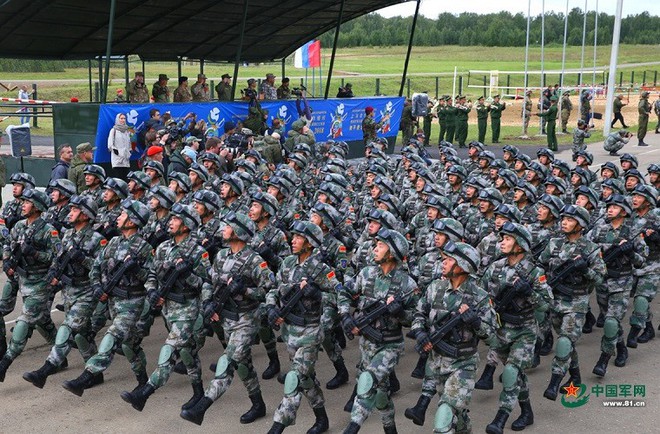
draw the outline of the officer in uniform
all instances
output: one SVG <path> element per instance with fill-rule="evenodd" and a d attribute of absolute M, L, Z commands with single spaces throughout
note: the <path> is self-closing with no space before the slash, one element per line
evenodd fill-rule
<path fill-rule="evenodd" d="M 450 143 L 454 141 L 456 130 L 456 117 L 457 109 L 452 103 L 451 97 L 448 97 L 444 109 L 445 114 L 446 130 L 445 140 Z"/>
<path fill-rule="evenodd" d="M 486 105 L 484 102 L 484 97 L 482 96 L 478 98 L 476 107 L 475 108 L 477 114 L 478 132 L 478 142 L 484 143 L 487 129 L 487 125 L 488 115 L 490 111 L 490 105 Z"/>
<path fill-rule="evenodd" d="M 266 415 L 266 408 L 262 396 L 257 374 L 252 362 L 251 347 L 260 325 L 260 304 L 264 299 L 266 294 L 275 284 L 275 277 L 268 264 L 248 245 L 255 233 L 255 225 L 246 214 L 228 213 L 223 219 L 226 224 L 223 229 L 222 238 L 227 248 L 221 249 L 214 261 L 211 272 L 212 284 L 212 291 L 205 295 L 202 312 L 206 322 L 221 322 L 228 343 L 225 352 L 218 360 L 214 377 L 203 396 L 192 408 L 184 408 L 181 414 L 182 419 L 201 425 L 207 409 L 229 389 L 236 371 L 246 387 L 252 406 L 239 420 L 244 425 Z"/>
<path fill-rule="evenodd" d="M 498 356 L 505 364 L 502 376 L 503 391 L 500 395 L 500 407 L 494 419 L 486 428 L 488 434 L 501 434 L 517 400 L 521 408 L 521 415 L 513 422 L 512 429 L 521 430 L 533 423 L 533 414 L 529 397 L 529 386 L 525 371 L 532 365 L 533 352 L 537 337 L 537 322 L 534 311 L 547 309 L 553 298 L 543 270 L 535 266 L 529 253 L 532 240 L 531 234 L 524 226 L 507 221 L 501 229 L 502 238 L 500 249 L 504 257 L 490 265 L 481 280 L 493 299 L 500 326 L 497 330 L 492 345 Z"/>
<path fill-rule="evenodd" d="M 202 73 L 198 74 L 196 83 L 192 86 L 190 91 L 192 95 L 192 102 L 206 102 L 210 101 L 210 90 L 209 86 L 206 82 L 207 78 L 205 74 Z"/>
<path fill-rule="evenodd" d="M 550 99 L 551 104 L 548 110 L 536 114 L 536 115 L 545 119 L 547 123 L 546 127 L 546 131 L 548 148 L 554 151 L 558 150 L 556 134 L 557 105 L 557 97 L 553 95 Z"/>
<path fill-rule="evenodd" d="M 69 219 L 72 229 L 67 229 L 62 239 L 61 249 L 51 265 L 45 280 L 51 289 L 62 283 L 63 285 L 62 293 L 65 317 L 56 334 L 55 342 L 46 361 L 42 367 L 35 371 L 25 373 L 22 378 L 42 389 L 48 376 L 67 366 L 66 358 L 74 341 L 85 362 L 97 351 L 91 330 L 91 317 L 96 305 L 89 273 L 95 258 L 107 244 L 107 240 L 101 235 L 93 230 L 91 223 L 96 217 L 98 209 L 91 196 L 72 196 Z M 104 380 L 100 375 L 94 384 L 98 384 Z"/>
<path fill-rule="evenodd" d="M 439 135 L 438 144 L 442 143 L 445 139 L 447 125 L 446 118 L 447 113 L 446 112 L 446 107 L 448 96 L 443 95 L 438 102 L 437 113 L 438 120 L 439 126 Z"/>
<path fill-rule="evenodd" d="M 573 108 L 572 103 L 570 99 L 570 91 L 566 91 L 562 93 L 561 106 L 561 128 L 563 133 L 568 133 L 567 127 L 571 112 Z"/>
<path fill-rule="evenodd" d="M 458 143 L 460 148 L 464 148 L 466 145 L 465 141 L 466 141 L 468 133 L 468 115 L 472 108 L 471 103 L 466 103 L 466 97 L 461 95 L 458 98 L 456 106 L 456 140 Z"/>
<path fill-rule="evenodd" d="M 138 387 L 143 386 L 148 380 L 146 370 L 146 357 L 140 345 L 140 338 L 136 327 L 144 308 L 146 293 L 144 287 L 149 271 L 152 267 L 153 255 L 152 247 L 138 233 L 146 224 L 149 218 L 149 210 L 145 204 L 127 198 L 122 203 L 117 225 L 120 231 L 120 235 L 111 239 L 105 249 L 95 258 L 90 274 L 90 279 L 93 283 L 94 297 L 101 302 L 107 302 L 112 322 L 102 339 L 96 354 L 88 360 L 82 374 L 76 379 L 64 382 L 63 388 L 81 397 L 84 391 L 103 379 L 103 373 L 110 365 L 115 355 L 120 349 L 129 362 L 138 382 Z"/>
<path fill-rule="evenodd" d="M 523 109 L 523 137 L 528 137 L 528 127 L 531 115 L 532 105 L 532 101 L 531 97 L 532 91 L 528 89 L 525 94 Z"/>
<path fill-rule="evenodd" d="M 148 295 L 148 300 L 152 307 L 162 306 L 166 321 L 170 326 L 170 331 L 158 359 L 158 365 L 146 384 L 138 387 L 131 392 L 124 391 L 121 395 L 122 399 L 132 405 L 135 410 L 142 411 L 147 400 L 156 390 L 164 385 L 168 380 L 174 364 L 174 355 L 178 352 L 187 369 L 188 375 L 192 384 L 201 383 L 201 368 L 199 358 L 195 351 L 194 327 L 199 315 L 200 301 L 200 294 L 210 294 L 210 279 L 207 271 L 210 267 L 209 255 L 190 235 L 200 224 L 199 216 L 192 206 L 176 204 L 171 209 L 172 216 L 169 223 L 171 239 L 164 242 L 156 249 L 154 260 L 145 285 Z M 191 408 L 201 397 L 198 391 L 200 386 L 193 386 L 194 397 L 185 404 Z M 171 286 L 163 288 L 166 284 Z"/>
<path fill-rule="evenodd" d="M 174 90 L 173 97 L 173 102 L 188 102 L 192 101 L 192 95 L 188 85 L 188 76 L 181 76 L 178 80 L 178 87 Z"/>
<path fill-rule="evenodd" d="M 158 80 L 153 86 L 152 91 L 152 95 L 154 102 L 159 103 L 166 103 L 171 102 L 170 97 L 171 94 L 167 85 L 169 79 L 166 74 L 159 74 Z"/>
<path fill-rule="evenodd" d="M 292 226 L 292 255 L 287 257 L 278 271 L 276 279 L 278 285 L 267 294 L 266 300 L 269 324 L 277 330 L 281 327 L 282 338 L 287 347 L 287 351 L 292 364 L 291 369 L 286 375 L 284 385 L 284 396 L 274 415 L 274 422 L 267 434 L 281 434 L 285 428 L 295 424 L 296 416 L 303 395 L 307 398 L 314 412 L 316 419 L 315 423 L 307 432 L 311 434 L 317 434 L 327 431 L 329 426 L 323 394 L 315 372 L 315 365 L 323 336 L 321 329 L 322 301 L 324 292 L 335 293 L 342 288 L 333 271 L 312 251 L 321 247 L 323 240 L 322 230 L 311 222 L 297 221 Z M 297 299 L 300 300 L 292 308 L 288 307 Z"/>
<path fill-rule="evenodd" d="M 489 297 L 475 276 L 479 261 L 478 252 L 470 245 L 460 242 L 448 241 L 442 249 L 442 278 L 436 278 L 422 295 L 417 305 L 411 330 L 416 334 L 416 350 L 422 354 L 428 354 L 429 358 L 427 370 L 434 381 L 432 390 L 423 391 L 415 407 L 406 410 L 406 416 L 417 425 L 424 425 L 426 410 L 436 392 L 436 383 L 441 384 L 441 394 L 434 422 L 434 432 L 471 432 L 471 426 L 468 410 L 474 385 L 479 357 L 477 349 L 479 339 L 485 340 L 491 336 L 495 328 L 494 313 L 488 302 Z M 454 329 L 445 333 L 438 345 L 432 343 L 431 338 L 438 330 L 450 321 L 454 321 L 457 315 L 460 319 Z"/>
<path fill-rule="evenodd" d="M 51 346 L 55 343 L 56 329 L 50 315 L 49 303 L 51 290 L 46 279 L 47 272 L 60 249 L 59 233 L 53 226 L 45 222 L 41 217 L 48 207 L 48 196 L 39 190 L 24 189 L 20 197 L 22 201 L 21 209 L 24 220 L 17 222 L 12 229 L 3 247 L 3 270 L 10 279 L 17 275 L 19 290 L 23 299 L 22 314 L 17 320 L 9 346 L 0 362 L 0 382 L 4 381 L 7 369 L 22 352 L 35 327 Z M 4 324 L 4 319 L 0 319 L 0 323 Z"/>
<path fill-rule="evenodd" d="M 623 339 L 623 333 L 622 322 L 626 312 L 633 283 L 633 268 L 640 268 L 643 264 L 648 253 L 648 249 L 644 241 L 636 231 L 632 218 L 632 207 L 629 198 L 619 194 L 613 194 L 606 203 L 607 209 L 607 221 L 601 221 L 586 236 L 603 249 L 603 259 L 607 267 L 607 273 L 602 285 L 596 288 L 597 300 L 601 311 L 605 313 L 604 332 L 601 342 L 601 355 L 593 370 L 594 374 L 600 377 L 604 377 L 611 356 L 616 352 L 615 366 L 620 367 L 625 366 L 628 356 L 628 351 Z"/>
<path fill-rule="evenodd" d="M 500 130 L 500 126 L 502 113 L 506 108 L 506 102 L 500 102 L 500 94 L 493 96 L 493 101 L 490 106 L 491 125 L 492 133 L 492 143 L 499 143 Z"/>
<path fill-rule="evenodd" d="M 567 205 L 561 210 L 561 236 L 550 240 L 538 261 L 549 273 L 554 299 L 551 307 L 553 328 L 558 337 L 555 349 L 555 355 L 552 362 L 552 375 L 547 388 L 544 393 L 544 397 L 555 401 L 560 390 L 560 384 L 567 372 L 571 375 L 561 389 L 561 393 L 566 393 L 565 387 L 581 385 L 581 377 L 578 360 L 577 343 L 581 336 L 587 310 L 589 306 L 589 296 L 597 285 L 601 284 L 606 269 L 599 246 L 583 236 L 584 229 L 588 227 L 590 219 L 589 212 L 581 206 Z"/>
<path fill-rule="evenodd" d="M 134 79 L 129 82 L 128 87 L 128 99 L 130 103 L 149 103 L 149 93 L 147 88 L 144 82 L 144 73 L 138 70 L 135 74 Z"/>
<path fill-rule="evenodd" d="M 640 99 L 638 105 L 638 129 L 637 134 L 638 142 L 638 146 L 649 146 L 644 141 L 647 132 L 648 124 L 649 117 L 651 113 L 651 106 L 648 100 L 649 95 L 649 91 L 643 91 L 640 96 Z"/>
<path fill-rule="evenodd" d="M 397 231 L 381 228 L 376 237 L 377 241 L 373 257 L 375 264 L 361 270 L 355 280 L 355 285 L 353 291 L 347 288 L 339 293 L 338 304 L 344 332 L 350 337 L 361 335 L 359 342 L 361 357 L 356 395 L 351 413 L 351 421 L 344 434 L 356 434 L 375 407 L 380 411 L 384 429 L 387 434 L 396 433 L 394 402 L 390 398 L 389 385 L 390 373 L 393 372 L 404 350 L 402 324 L 411 324 L 414 308 L 415 298 L 412 293 L 417 290 L 417 285 L 405 271 L 402 265 L 404 259 L 408 254 L 408 240 Z M 357 298 L 358 310 L 364 315 L 376 306 L 380 307 L 385 303 L 386 309 L 382 316 L 366 326 L 377 333 L 372 333 L 359 329 L 356 320 L 349 312 L 353 298 Z"/>
<path fill-rule="evenodd" d="M 219 101 L 232 101 L 232 93 L 231 76 L 225 73 L 221 77 L 221 82 L 217 84 L 215 88 L 217 95 Z"/>

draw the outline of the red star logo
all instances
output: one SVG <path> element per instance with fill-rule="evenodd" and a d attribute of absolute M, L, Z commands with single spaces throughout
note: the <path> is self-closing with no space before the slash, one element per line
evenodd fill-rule
<path fill-rule="evenodd" d="M 575 386 L 572 381 L 569 386 L 563 387 L 566 391 L 566 396 L 567 398 L 572 396 L 573 397 L 577 398 L 580 387 Z"/>

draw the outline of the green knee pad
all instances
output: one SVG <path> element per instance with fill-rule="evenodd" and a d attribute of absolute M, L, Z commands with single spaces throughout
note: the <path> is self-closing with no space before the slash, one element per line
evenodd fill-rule
<path fill-rule="evenodd" d="M 619 323 L 616 319 L 609 317 L 611 318 L 606 318 L 605 322 L 604 323 L 604 333 L 605 337 L 609 338 L 613 338 L 617 336 L 619 329 Z"/>
<path fill-rule="evenodd" d="M 170 345 L 166 344 L 161 349 L 158 360 L 158 365 L 160 366 L 167 365 L 171 363 L 173 358 L 174 349 L 175 348 Z"/>
<path fill-rule="evenodd" d="M 284 390 L 284 395 L 288 397 L 295 395 L 299 390 L 300 383 L 297 371 L 289 371 L 285 377 Z"/>
<path fill-rule="evenodd" d="M 7 280 L 3 287 L 2 294 L 2 299 L 7 299 L 11 297 L 12 295 L 13 290 L 12 288 L 12 284 L 10 280 Z"/>
<path fill-rule="evenodd" d="M 640 296 L 636 296 L 634 300 L 633 307 L 634 305 L 634 312 L 638 314 L 644 314 L 648 311 L 648 307 L 649 305 L 648 300 L 644 297 Z"/>
<path fill-rule="evenodd" d="M 247 379 L 250 371 L 248 366 L 240 362 L 237 366 L 237 373 L 240 379 L 243 380 Z"/>
<path fill-rule="evenodd" d="M 218 361 L 215 373 L 216 378 L 226 378 L 231 372 L 233 368 L 230 360 L 227 355 L 222 355 Z"/>
<path fill-rule="evenodd" d="M 185 349 L 180 350 L 180 356 L 183 363 L 187 366 L 191 366 L 194 362 L 194 358 L 190 351 L 191 350 L 187 348 L 183 348 Z"/>
<path fill-rule="evenodd" d="M 546 313 L 537 309 L 537 310 L 534 311 L 534 315 L 538 323 L 541 323 L 545 321 L 546 317 Z"/>
<path fill-rule="evenodd" d="M 204 327 L 204 319 L 202 315 L 200 313 L 197 318 L 194 324 L 193 331 L 196 333 L 200 332 Z"/>
<path fill-rule="evenodd" d="M 516 383 L 518 378 L 519 372 L 518 368 L 511 364 L 507 364 L 504 368 L 502 376 L 502 382 L 505 389 L 509 389 L 513 387 Z"/>
<path fill-rule="evenodd" d="M 79 333 L 74 336 L 74 339 L 77 345 L 78 349 L 84 353 L 85 353 L 89 350 L 90 346 L 90 345 L 89 341 L 81 334 Z"/>
<path fill-rule="evenodd" d="M 127 360 L 131 361 L 135 359 L 136 355 L 132 347 L 124 343 L 121 345 L 123 353 Z"/>
<path fill-rule="evenodd" d="M 557 341 L 555 352 L 556 357 L 561 360 L 566 360 L 571 353 L 572 349 L 572 343 L 569 338 L 564 336 L 560 336 Z"/>
<path fill-rule="evenodd" d="M 112 334 L 106 333 L 101 342 L 98 349 L 99 353 L 108 353 L 114 350 L 115 348 L 115 342 L 116 344 L 115 338 Z"/>
<path fill-rule="evenodd" d="M 360 375 L 358 379 L 357 390 L 357 397 L 366 399 L 374 395 L 375 389 L 377 384 L 376 379 L 372 373 L 368 371 L 363 371 Z"/>
<path fill-rule="evenodd" d="M 384 410 L 387 406 L 390 400 L 390 399 L 387 393 L 379 389 L 379 390 L 376 391 L 375 398 L 375 407 L 379 410 Z"/>
<path fill-rule="evenodd" d="M 65 325 L 61 325 L 57 332 L 55 341 L 55 345 L 60 346 L 62 346 L 67 343 L 70 337 L 71 331 L 69 327 Z M 15 331 L 16 333 L 16 328 Z"/>
<path fill-rule="evenodd" d="M 434 422 L 434 433 L 446 433 L 450 432 L 452 428 L 454 415 L 453 410 L 447 403 L 442 403 L 438 408 L 435 415 Z"/>
<path fill-rule="evenodd" d="M 18 321 L 14 329 L 12 336 L 12 341 L 19 343 L 25 342 L 30 332 L 30 326 L 26 322 L 22 321 Z"/>

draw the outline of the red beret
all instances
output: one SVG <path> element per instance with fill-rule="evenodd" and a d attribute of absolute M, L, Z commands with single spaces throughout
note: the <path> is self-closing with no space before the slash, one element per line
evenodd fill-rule
<path fill-rule="evenodd" d="M 370 106 L 367 106 L 365 109 L 365 113 L 368 114 L 372 113 L 374 110 L 374 108 Z"/>
<path fill-rule="evenodd" d="M 74 97 L 73 96 L 70 100 L 71 103 L 75 103 L 79 102 L 78 98 Z"/>
<path fill-rule="evenodd" d="M 159 153 L 163 152 L 163 148 L 160 146 L 152 146 L 147 149 L 147 156 L 151 157 Z"/>

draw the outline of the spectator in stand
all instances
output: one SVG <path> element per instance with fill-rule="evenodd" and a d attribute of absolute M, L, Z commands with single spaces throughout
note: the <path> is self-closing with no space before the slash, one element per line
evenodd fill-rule
<path fill-rule="evenodd" d="M 206 102 L 210 101 L 210 90 L 209 86 L 206 82 L 207 78 L 205 74 L 200 73 L 197 77 L 197 82 L 191 87 L 192 99 L 195 102 Z"/>
<path fill-rule="evenodd" d="M 281 87 L 277 88 L 277 99 L 290 99 L 291 97 L 290 80 L 287 76 L 282 79 Z"/>
<path fill-rule="evenodd" d="M 138 70 L 135 74 L 134 79 L 129 82 L 128 89 L 128 98 L 129 102 L 134 103 L 149 103 L 149 93 L 147 87 L 144 83 L 144 73 Z"/>
<path fill-rule="evenodd" d="M 215 88 L 217 95 L 217 99 L 220 101 L 231 101 L 232 91 L 231 79 L 232 77 L 228 74 L 223 74 L 221 78 L 222 80 Z"/>
<path fill-rule="evenodd" d="M 68 172 L 71 162 L 73 158 L 73 154 L 72 147 L 68 144 L 64 144 L 59 147 L 59 160 L 53 168 L 52 168 L 50 180 L 51 182 L 60 179 L 68 179 Z"/>
<path fill-rule="evenodd" d="M 352 84 L 350 83 L 346 83 L 344 87 L 339 87 L 337 95 L 337 98 L 350 98 L 354 97 L 354 95 L 352 89 Z"/>
<path fill-rule="evenodd" d="M 277 90 L 275 86 L 275 76 L 271 73 L 266 74 L 266 80 L 262 82 L 260 92 L 260 99 L 267 100 L 277 100 Z"/>
<path fill-rule="evenodd" d="M 28 89 L 26 85 L 21 85 L 19 90 L 18 97 L 20 99 L 24 99 L 26 100 L 30 98 L 30 93 L 27 92 L 27 88 Z M 20 119 L 20 124 L 22 125 L 26 123 L 29 123 L 29 117 L 27 116 L 21 116 Z M 28 108 L 23 106 L 20 110 L 21 113 L 26 113 L 28 112 Z"/>
<path fill-rule="evenodd" d="M 116 117 L 114 128 L 110 130 L 107 143 L 108 150 L 111 155 L 111 163 L 112 167 L 116 172 L 119 179 L 126 180 L 130 169 L 130 159 L 132 148 L 129 128 L 126 122 L 126 115 L 120 112 Z"/>
<path fill-rule="evenodd" d="M 72 160 L 68 174 L 68 179 L 76 185 L 78 195 L 87 189 L 85 181 L 84 167 L 88 164 L 93 162 L 93 155 L 95 148 L 88 142 L 79 144 L 76 148 L 76 155 Z"/>
<path fill-rule="evenodd" d="M 188 85 L 188 77 L 182 76 L 178 78 L 179 86 L 175 89 L 173 99 L 174 102 L 188 102 L 192 101 L 192 95 L 190 89 Z"/>

